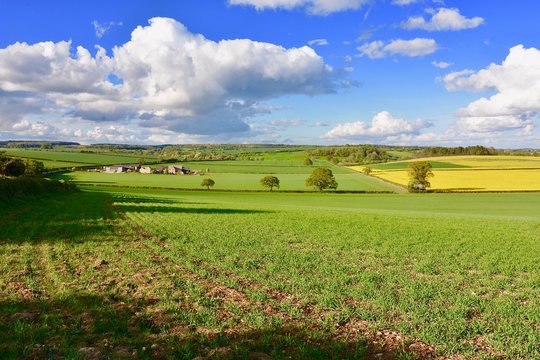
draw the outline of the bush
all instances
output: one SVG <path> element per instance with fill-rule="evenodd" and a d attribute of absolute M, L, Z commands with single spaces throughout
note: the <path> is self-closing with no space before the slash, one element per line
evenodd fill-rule
<path fill-rule="evenodd" d="M 9 179 L 0 179 L 0 200 L 7 200 L 14 197 L 29 195 L 38 195 L 50 192 L 63 191 L 72 191 L 78 188 L 72 183 L 68 182 L 51 180 L 39 178 L 25 177 L 19 177 L 21 178 Z"/>

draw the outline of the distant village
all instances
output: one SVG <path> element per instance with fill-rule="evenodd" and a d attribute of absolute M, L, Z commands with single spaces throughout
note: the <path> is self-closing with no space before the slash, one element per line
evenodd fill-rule
<path fill-rule="evenodd" d="M 106 173 L 121 173 L 138 172 L 144 174 L 160 174 L 183 175 L 203 175 L 202 171 L 195 171 L 193 172 L 188 168 L 184 166 L 174 165 L 162 166 L 158 166 L 154 169 L 149 166 L 145 166 L 137 164 L 129 164 L 127 165 L 114 165 L 104 166 L 102 170 Z"/>

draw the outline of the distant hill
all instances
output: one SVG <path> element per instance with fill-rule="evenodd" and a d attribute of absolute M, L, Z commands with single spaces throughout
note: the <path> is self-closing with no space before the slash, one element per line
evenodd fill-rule
<path fill-rule="evenodd" d="M 0 147 L 17 148 L 39 148 L 45 146 L 78 146 L 81 144 L 76 142 L 54 141 L 36 141 L 14 140 L 9 140 L 5 141 L 0 141 Z"/>

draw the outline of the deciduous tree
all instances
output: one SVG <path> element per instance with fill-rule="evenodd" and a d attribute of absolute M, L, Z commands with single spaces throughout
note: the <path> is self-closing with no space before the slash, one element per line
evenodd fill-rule
<path fill-rule="evenodd" d="M 265 176 L 267 177 L 263 177 L 260 181 L 261 185 L 270 189 L 272 192 L 274 187 L 279 189 L 280 185 L 280 182 L 278 178 L 274 176 Z"/>
<path fill-rule="evenodd" d="M 335 179 L 331 170 L 326 168 L 316 168 L 312 173 L 306 181 L 306 186 L 312 186 L 322 192 L 325 189 L 336 189 L 338 185 Z"/>
<path fill-rule="evenodd" d="M 428 179 L 434 176 L 432 169 L 432 165 L 427 161 L 418 161 L 414 162 L 410 162 L 408 167 L 408 171 L 409 179 L 408 188 L 409 192 L 426 192 L 428 187 L 432 186 L 431 185 Z"/>
<path fill-rule="evenodd" d="M 201 183 L 201 186 L 208 188 L 206 189 L 208 190 L 215 185 L 215 181 L 214 180 L 210 178 L 205 178 L 207 179 L 203 179 Z"/>

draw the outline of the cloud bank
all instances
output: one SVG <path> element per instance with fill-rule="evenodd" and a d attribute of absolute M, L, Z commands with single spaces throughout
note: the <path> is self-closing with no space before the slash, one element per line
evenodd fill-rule
<path fill-rule="evenodd" d="M 265 100 L 291 94 L 315 95 L 337 91 L 339 77 L 310 46 L 287 49 L 276 45 L 243 39 L 212 41 L 201 35 L 191 33 L 184 25 L 170 18 L 151 18 L 148 26 L 139 26 L 132 33 L 130 41 L 114 48 L 109 56 L 102 47 L 96 47 L 94 56 L 89 50 L 79 46 L 73 55 L 71 42 L 44 42 L 35 44 L 17 43 L 0 50 L 0 105 L 4 113 L 0 116 L 0 130 L 16 131 L 29 118 L 44 116 L 95 122 L 116 122 L 125 125 L 132 123 L 151 129 L 161 129 L 178 133 L 207 135 L 250 131 L 246 120 L 258 115 L 271 112 L 272 108 L 263 104 Z"/>
<path fill-rule="evenodd" d="M 421 130 L 432 126 L 431 122 L 419 119 L 411 121 L 402 118 L 394 117 L 389 111 L 382 111 L 375 115 L 372 119 L 370 123 L 360 121 L 340 124 L 325 134 L 325 138 L 330 139 L 334 139 L 338 138 L 345 139 L 359 139 L 382 140 L 386 140 L 391 137 L 414 134 L 418 134 Z"/>
<path fill-rule="evenodd" d="M 533 48 L 525 48 L 521 44 L 510 49 L 508 56 L 501 64 L 491 64 L 486 68 L 477 72 L 469 70 L 451 73 L 442 78 L 448 91 L 492 91 L 496 93 L 489 97 L 484 97 L 472 102 L 465 107 L 457 111 L 458 120 L 457 125 L 461 130 L 475 132 L 495 132 L 520 129 L 525 136 L 531 134 L 534 126 L 533 119 L 537 117 L 540 110 L 540 50 Z"/>

